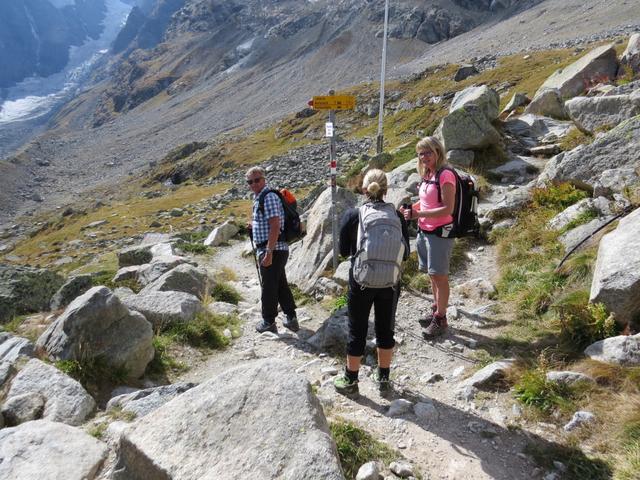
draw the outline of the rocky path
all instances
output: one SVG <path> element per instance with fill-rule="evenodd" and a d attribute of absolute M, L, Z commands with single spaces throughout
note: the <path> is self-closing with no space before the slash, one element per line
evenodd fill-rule
<path fill-rule="evenodd" d="M 185 374 L 181 381 L 202 381 L 250 358 L 276 357 L 290 359 L 315 387 L 329 419 L 340 418 L 355 423 L 378 439 L 398 450 L 422 472 L 423 478 L 446 479 L 529 479 L 541 474 L 529 457 L 522 452 L 529 439 L 520 431 L 508 429 L 508 425 L 518 414 L 508 393 L 483 392 L 470 401 L 460 394 L 460 382 L 478 368 L 477 350 L 491 344 L 498 325 L 496 319 L 486 316 L 492 302 L 486 299 L 469 299 L 453 294 L 451 303 L 457 308 L 458 318 L 450 321 L 450 331 L 445 338 L 429 342 L 422 338 L 416 319 L 426 311 L 430 302 L 427 296 L 405 291 L 399 301 L 396 332 L 397 345 L 392 369 L 393 392 L 382 397 L 369 377 L 374 363 L 373 357 L 366 358 L 360 376 L 360 396 L 356 399 L 350 399 L 336 393 L 332 383 L 333 376 L 343 368 L 344 355 L 336 352 L 317 352 L 306 341 L 331 314 L 318 304 L 305 305 L 298 310 L 302 330 L 295 335 L 280 327 L 279 335 L 255 333 L 253 325 L 260 317 L 258 300 L 259 288 L 251 258 L 241 258 L 244 243 L 235 243 L 230 247 L 220 248 L 210 260 L 210 267 L 219 269 L 221 265 L 232 265 L 237 275 L 235 286 L 245 298 L 243 333 L 226 351 L 215 354 Z M 487 245 L 471 244 L 468 253 L 470 259 L 465 268 L 452 279 L 453 286 L 476 277 L 491 278 L 496 272 L 494 247 Z"/>

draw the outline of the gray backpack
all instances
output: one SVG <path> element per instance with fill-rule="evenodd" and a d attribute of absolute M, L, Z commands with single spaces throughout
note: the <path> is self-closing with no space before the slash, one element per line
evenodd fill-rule
<path fill-rule="evenodd" d="M 399 280 L 401 271 L 401 263 L 405 248 L 405 244 L 403 239 L 401 222 L 393 205 L 389 203 L 378 202 L 364 204 L 359 210 L 359 224 L 357 238 L 357 249 L 353 266 L 353 279 L 362 286 L 372 288 L 384 288 L 396 286 Z"/>

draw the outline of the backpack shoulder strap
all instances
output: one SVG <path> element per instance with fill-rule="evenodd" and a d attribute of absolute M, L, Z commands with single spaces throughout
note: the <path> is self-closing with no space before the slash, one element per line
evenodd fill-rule
<path fill-rule="evenodd" d="M 442 172 L 445 171 L 449 171 L 453 173 L 457 182 L 458 176 L 458 175 L 455 169 L 449 166 L 445 165 L 438 170 L 437 171 L 435 175 L 435 183 L 437 187 L 438 197 L 438 203 L 442 203 L 441 187 L 440 178 Z"/>
<path fill-rule="evenodd" d="M 258 201 L 259 205 L 258 206 L 259 211 L 264 214 L 264 204 L 266 195 L 270 193 L 275 193 L 282 202 L 282 196 L 280 192 L 278 190 L 269 188 L 265 188 L 260 194 Z"/>

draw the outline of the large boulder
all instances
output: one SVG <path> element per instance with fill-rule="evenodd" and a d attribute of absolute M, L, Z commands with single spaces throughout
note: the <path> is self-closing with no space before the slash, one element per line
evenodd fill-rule
<path fill-rule="evenodd" d="M 587 347 L 584 353 L 590 358 L 601 362 L 631 367 L 640 366 L 640 333 L 633 336 L 621 336 L 611 337 L 597 342 Z"/>
<path fill-rule="evenodd" d="M 135 414 L 137 418 L 141 417 L 160 407 L 177 396 L 198 385 L 194 383 L 175 383 L 177 384 L 165 385 L 141 390 L 116 396 L 110 399 L 106 407 L 107 412 L 117 409 L 127 412 Z"/>
<path fill-rule="evenodd" d="M 153 255 L 151 251 L 152 245 L 135 245 L 137 246 L 128 247 L 122 250 L 117 253 L 118 259 L 119 268 L 144 264 L 151 262 Z"/>
<path fill-rule="evenodd" d="M 558 140 L 567 135 L 571 128 L 575 128 L 573 122 L 556 120 L 551 118 L 532 114 L 526 114 L 506 121 L 504 127 L 507 132 L 518 137 L 527 146 L 531 148 L 535 147 L 541 144 L 548 144 L 557 142 Z"/>
<path fill-rule="evenodd" d="M 147 364 L 155 357 L 152 342 L 153 333 L 152 326 L 140 313 L 131 311 L 107 288 L 102 286 L 93 288 L 74 300 L 60 317 L 55 320 L 40 337 L 37 342 L 37 347 L 45 351 L 54 360 L 81 360 L 85 358 L 100 358 L 112 367 L 125 367 L 129 378 L 138 378 L 143 374 Z"/>
<path fill-rule="evenodd" d="M 580 95 L 588 89 L 593 84 L 615 79 L 619 67 L 615 48 L 613 44 L 609 44 L 594 49 L 569 66 L 558 70 L 548 78 L 540 88 L 537 93 L 550 88 L 559 90 L 561 96 L 565 99 L 574 97 Z"/>
<path fill-rule="evenodd" d="M 491 123 L 498 117 L 499 97 L 495 91 L 485 86 L 479 87 L 470 87 L 456 94 L 451 106 L 449 115 L 443 118 L 435 134 L 444 144 L 447 151 L 457 149 L 466 150 L 481 149 L 500 142 L 500 135 Z"/>
<path fill-rule="evenodd" d="M 227 242 L 237 234 L 239 230 L 238 226 L 234 223 L 230 221 L 226 221 L 221 225 L 213 229 L 212 231 L 204 241 L 204 245 L 209 246 L 218 246 L 222 244 Z"/>
<path fill-rule="evenodd" d="M 555 216 L 548 222 L 548 226 L 555 230 L 561 230 L 587 212 L 592 212 L 596 215 L 602 217 L 611 215 L 613 211 L 613 203 L 602 196 L 597 198 L 588 198 L 581 200 L 567 208 Z"/>
<path fill-rule="evenodd" d="M 525 109 L 525 114 L 539 115 L 554 118 L 560 120 L 566 120 L 568 117 L 560 92 L 556 89 L 547 88 L 547 89 L 538 91 L 538 92 L 533 99 Z"/>
<path fill-rule="evenodd" d="M 500 113 L 501 118 L 514 111 L 519 107 L 528 105 L 532 101 L 526 94 L 522 93 L 518 93 L 516 92 L 507 104 Z"/>
<path fill-rule="evenodd" d="M 126 307 L 131 310 L 142 314 L 146 320 L 152 324 L 154 329 L 161 329 L 171 324 L 178 323 L 187 323 L 192 321 L 198 313 L 203 310 L 202 302 L 194 295 L 185 292 L 169 291 L 155 291 L 141 292 L 136 295 L 131 290 L 124 288 L 118 288 L 114 292 Z"/>
<path fill-rule="evenodd" d="M 608 127 L 614 127 L 622 122 L 640 114 L 640 96 L 634 97 L 630 95 L 617 95 L 615 96 L 589 97 L 578 97 L 568 100 L 565 104 L 565 108 L 570 117 L 578 127 L 582 130 L 593 134 L 598 128 Z"/>
<path fill-rule="evenodd" d="M 12 364 L 16 362 L 21 357 L 29 358 L 34 356 L 34 346 L 32 342 L 25 338 L 13 335 L 8 332 L 0 332 L 0 362 L 8 362 Z"/>
<path fill-rule="evenodd" d="M 192 263 L 187 261 L 187 259 L 183 257 L 174 255 L 161 255 L 163 256 L 154 257 L 151 262 L 141 265 L 137 272 L 137 280 L 139 284 L 145 286 L 148 284 L 153 282 L 169 271 L 184 263 Z"/>
<path fill-rule="evenodd" d="M 302 290 L 306 292 L 310 291 L 317 280 L 331 262 L 333 249 L 332 238 L 331 189 L 327 188 L 318 198 L 309 211 L 307 219 L 306 235 L 298 242 L 291 245 L 290 250 L 290 257 L 287 267 L 287 277 L 289 282 L 295 284 Z M 354 194 L 346 189 L 338 188 L 336 195 L 337 218 L 339 222 L 344 212 L 356 204 L 356 198 Z"/>
<path fill-rule="evenodd" d="M 636 74 L 640 74 L 640 33 L 634 33 L 630 38 L 627 47 L 623 53 L 621 59 L 621 64 L 630 67 L 632 71 Z"/>
<path fill-rule="evenodd" d="M 114 480 L 171 479 L 218 479 L 223 480 L 258 478 L 265 480 L 344 480 L 335 446 L 320 405 L 307 380 L 294 372 L 294 366 L 282 360 L 268 359 L 247 363 L 228 371 L 182 394 L 133 423 L 121 436 Z"/>
<path fill-rule="evenodd" d="M 640 157 L 638 153 L 640 149 L 640 115 L 624 122 L 612 130 L 600 136 L 590 145 L 583 145 L 569 152 L 564 152 L 551 159 L 539 177 L 538 182 L 540 186 L 549 181 L 556 183 L 569 182 L 581 188 L 592 190 L 605 170 L 617 168 L 629 168 L 636 169 L 640 164 Z"/>
<path fill-rule="evenodd" d="M 19 426 L 0 430 L 0 478 L 15 480 L 54 479 L 77 480 L 94 480 L 108 455 L 108 446 L 79 429 L 59 423 L 43 420 L 24 423 Z"/>
<path fill-rule="evenodd" d="M 624 325 L 630 322 L 640 326 L 640 208 L 619 221 L 618 227 L 612 232 L 604 236 L 600 242 L 590 293 L 590 301 L 604 304 L 610 312 L 614 313 L 617 322 Z"/>
<path fill-rule="evenodd" d="M 48 310 L 51 298 L 62 285 L 65 280 L 60 275 L 45 269 L 38 269 L 30 267 L 0 264 L 0 323 L 8 321 L 15 315 Z"/>
<path fill-rule="evenodd" d="M 148 292 L 165 291 L 176 291 L 188 293 L 194 295 L 202 300 L 210 291 L 213 286 L 213 282 L 209 278 L 206 271 L 202 268 L 187 264 L 182 264 L 167 272 L 157 279 L 143 288 L 140 293 L 144 294 Z"/>
<path fill-rule="evenodd" d="M 69 278 L 54 295 L 51 300 L 50 309 L 53 311 L 59 310 L 66 307 L 71 301 L 88 290 L 92 287 L 92 279 L 91 275 L 86 274 L 84 275 L 79 275 Z"/>
<path fill-rule="evenodd" d="M 620 193 L 625 191 L 629 187 L 640 183 L 640 177 L 634 167 L 620 167 L 622 168 L 607 169 L 603 171 L 599 178 L 594 184 L 594 196 L 611 196 L 616 193 Z"/>
<path fill-rule="evenodd" d="M 31 359 L 12 381 L 6 400 L 8 403 L 12 398 L 23 396 L 27 394 L 38 394 L 44 398 L 44 408 L 42 412 L 42 418 L 71 425 L 81 425 L 94 410 L 96 405 L 94 400 L 77 381 L 67 376 L 56 368 L 37 359 Z"/>
<path fill-rule="evenodd" d="M 417 160 L 414 156 L 414 158 L 399 166 L 387 173 L 387 181 L 389 187 L 404 188 L 409 177 L 413 174 L 417 172 Z"/>

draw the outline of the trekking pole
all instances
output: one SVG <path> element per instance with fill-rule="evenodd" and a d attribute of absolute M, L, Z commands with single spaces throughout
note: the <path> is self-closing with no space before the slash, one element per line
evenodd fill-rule
<path fill-rule="evenodd" d="M 250 234 L 249 236 L 250 238 L 252 249 L 255 264 L 258 277 L 261 288 L 262 288 L 262 281 L 260 272 L 259 267 L 258 257 L 257 256 L 257 252 L 254 244 L 252 235 Z"/>

